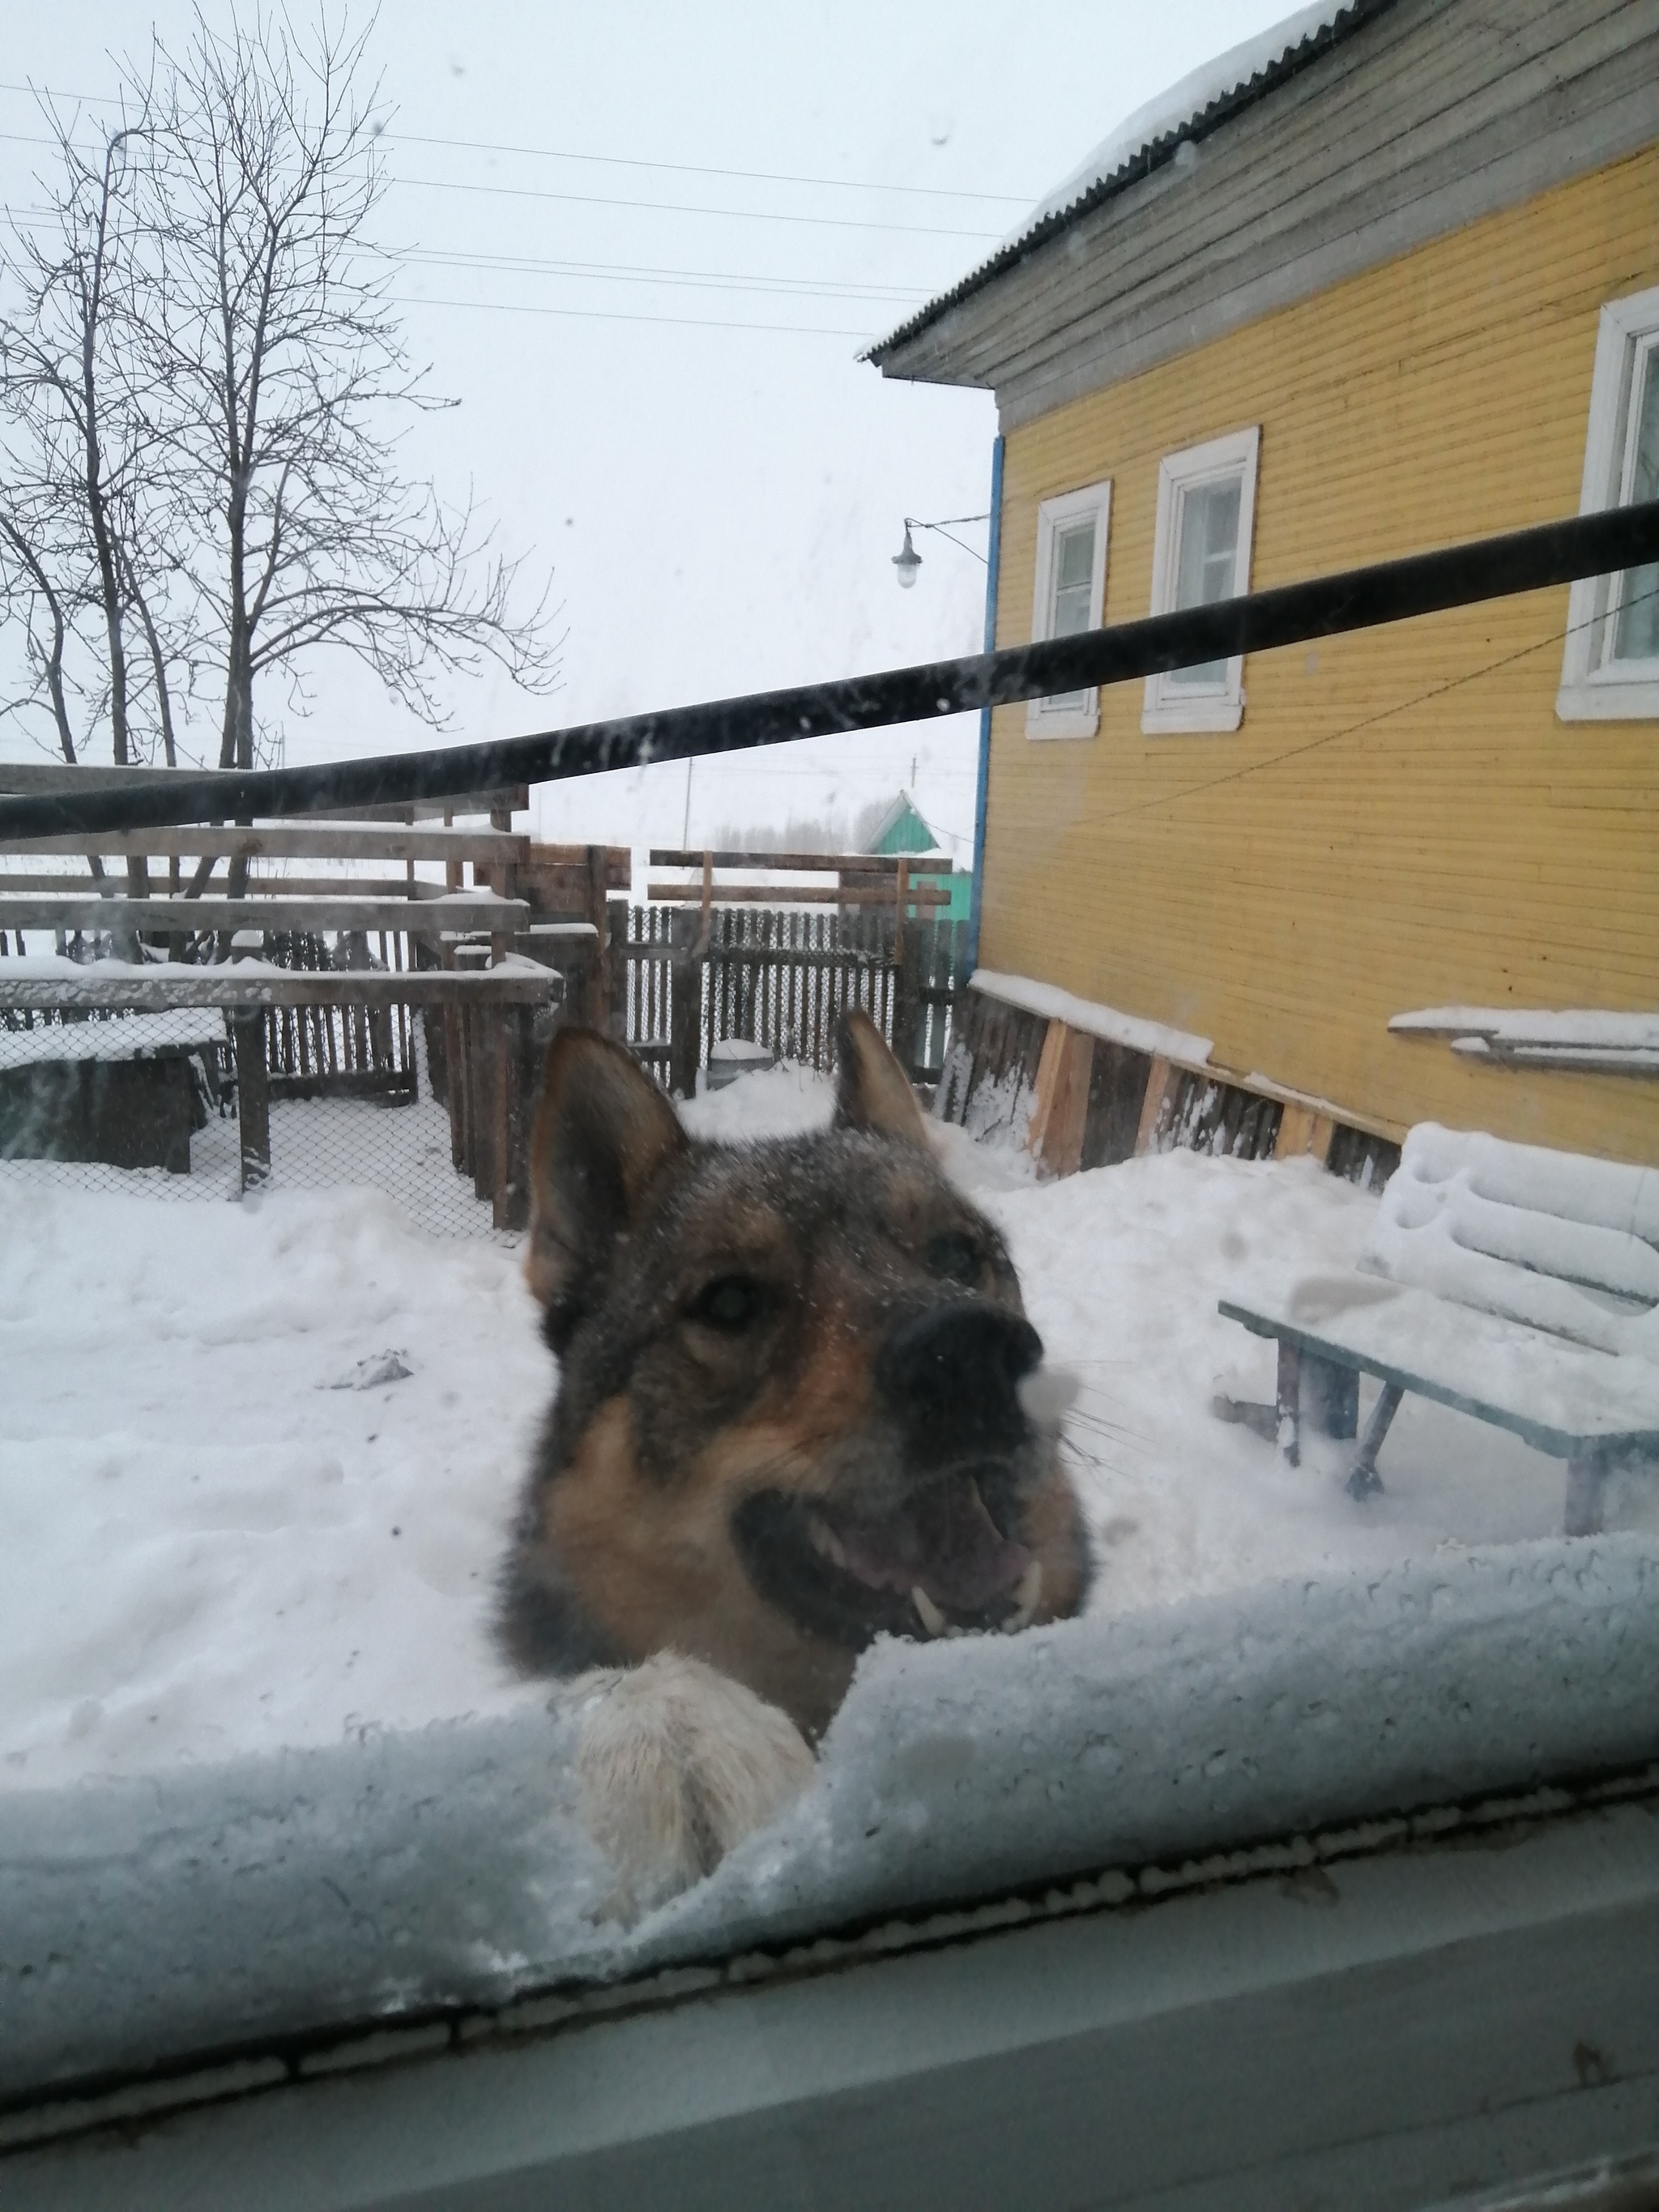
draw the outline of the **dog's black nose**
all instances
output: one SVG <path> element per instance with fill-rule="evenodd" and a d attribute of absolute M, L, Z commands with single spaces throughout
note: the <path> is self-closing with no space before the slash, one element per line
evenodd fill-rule
<path fill-rule="evenodd" d="M 874 1365 L 876 1385 L 889 1410 L 900 1421 L 913 1451 L 922 1459 L 951 1459 L 978 1448 L 1010 1452 L 1030 1433 L 1017 1395 L 1017 1385 L 1042 1358 L 1042 1340 L 1024 1318 L 976 1300 L 936 1307 L 902 1324 L 884 1341 Z"/>

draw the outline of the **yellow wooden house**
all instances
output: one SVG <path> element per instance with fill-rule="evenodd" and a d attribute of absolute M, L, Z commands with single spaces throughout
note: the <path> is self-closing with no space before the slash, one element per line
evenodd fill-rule
<path fill-rule="evenodd" d="M 988 262 L 872 349 L 884 375 L 989 387 L 999 403 L 994 631 L 1002 647 L 1542 522 L 1659 491 L 1659 0 L 1363 0 L 1301 11 L 1273 36 L 1210 65 L 1109 139 Z M 1652 1164 L 1659 1148 L 1659 568 L 1030 706 L 987 717 L 981 806 L 978 1063 L 1038 1078 L 1036 1141 L 1060 1167 L 1120 1156 L 1182 1120 L 1242 1149 L 1382 1151 L 1423 1118 Z"/>

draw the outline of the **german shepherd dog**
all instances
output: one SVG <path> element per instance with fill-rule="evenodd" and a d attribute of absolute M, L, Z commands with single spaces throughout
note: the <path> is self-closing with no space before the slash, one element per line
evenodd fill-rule
<path fill-rule="evenodd" d="M 916 1638 L 1018 1630 L 1076 1613 L 1092 1571 L 1082 1513 L 1057 1460 L 1057 1419 L 1045 1408 L 1041 1348 L 1001 1237 L 940 1172 L 910 1085 L 867 1016 L 842 1023 L 835 1120 L 822 1133 L 741 1146 L 692 1141 L 667 1100 L 624 1049 L 589 1031 L 564 1030 L 550 1046 L 532 1144 L 532 1222 L 526 1272 L 562 1370 L 502 1578 L 499 1632 L 507 1654 L 523 1673 L 581 1679 L 580 1775 L 590 1827 L 619 1874 L 615 1910 L 627 1917 L 693 1881 L 800 1789 L 862 1653 L 880 1634 Z"/>

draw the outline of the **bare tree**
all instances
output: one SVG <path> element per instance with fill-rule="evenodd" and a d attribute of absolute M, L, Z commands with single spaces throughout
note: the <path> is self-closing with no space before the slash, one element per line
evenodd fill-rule
<path fill-rule="evenodd" d="M 131 381 L 131 313 L 137 228 L 131 192 L 134 149 L 143 146 L 145 118 L 103 133 L 96 152 L 82 152 L 74 126 L 46 108 L 59 157 L 47 216 L 19 234 L 8 273 L 17 298 L 0 319 L 0 425 L 4 428 L 3 507 L 0 508 L 0 550 L 23 611 L 26 690 L 15 705 L 49 702 L 53 731 L 66 762 L 83 748 L 88 726 L 108 718 L 112 756 L 129 765 L 146 750 L 133 714 L 134 685 L 126 653 L 131 554 L 123 518 L 136 518 L 152 428 Z M 74 691 L 83 705 L 82 748 L 77 747 L 70 700 Z M 131 887 L 147 888 L 144 862 L 129 863 Z"/>
<path fill-rule="evenodd" d="M 495 658 L 522 684 L 544 686 L 556 671 L 541 605 L 514 619 L 514 565 L 492 557 L 470 508 L 456 513 L 399 473 L 397 440 L 410 411 L 440 406 L 410 362 L 386 295 L 392 265 L 369 238 L 384 187 L 377 85 L 359 97 L 365 40 L 319 27 L 307 41 L 267 17 L 220 34 L 199 16 L 188 54 L 163 58 L 149 180 L 156 258 L 156 310 L 146 321 L 158 377 L 179 396 L 169 425 L 171 478 L 199 511 L 193 579 L 223 653 L 221 766 L 253 765 L 255 683 L 332 644 L 368 661 L 394 696 L 429 721 L 441 719 L 430 672 Z"/>
<path fill-rule="evenodd" d="M 64 629 L 54 665 L 43 586 L 9 538 L 17 603 L 36 609 L 38 696 L 57 701 L 50 672 L 98 621 L 98 695 L 118 762 L 136 758 L 142 732 L 175 760 L 179 716 L 214 675 L 220 766 L 251 768 L 270 743 L 255 713 L 259 685 L 282 672 L 295 699 L 318 650 L 338 646 L 367 663 L 400 702 L 433 724 L 443 720 L 436 676 L 493 659 L 529 689 L 547 688 L 558 671 L 544 599 L 520 611 L 518 566 L 496 556 L 470 503 L 457 510 L 400 467 L 399 440 L 415 414 L 442 406 L 409 357 L 387 295 L 395 264 L 370 234 L 385 190 L 378 85 L 363 83 L 366 38 L 320 24 L 308 34 L 265 14 L 218 31 L 198 12 L 189 48 L 125 73 L 123 95 L 139 120 L 106 136 L 99 157 L 82 153 L 76 128 L 56 130 L 62 171 L 48 224 L 22 235 L 21 300 L 0 325 L 7 433 L 0 508 L 53 518 L 52 550 L 23 533 L 57 593 Z"/>

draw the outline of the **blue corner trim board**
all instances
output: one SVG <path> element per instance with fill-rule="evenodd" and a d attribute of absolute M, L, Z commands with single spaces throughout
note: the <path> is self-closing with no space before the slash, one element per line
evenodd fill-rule
<path fill-rule="evenodd" d="M 975 798 L 972 884 L 966 973 L 971 974 L 978 963 L 981 907 L 993 709 L 988 705 L 981 709 Z M 993 445 L 984 648 L 988 653 L 995 650 L 1000 566 L 1002 492 L 1005 439 L 998 434 Z"/>

